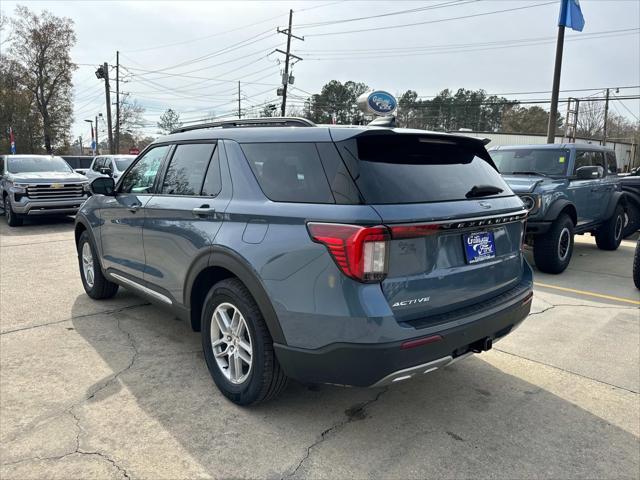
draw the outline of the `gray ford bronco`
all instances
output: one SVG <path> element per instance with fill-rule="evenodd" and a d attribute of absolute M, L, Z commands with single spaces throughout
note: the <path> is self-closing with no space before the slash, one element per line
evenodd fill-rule
<path fill-rule="evenodd" d="M 571 259 L 575 234 L 594 233 L 598 248 L 605 250 L 616 250 L 622 240 L 625 217 L 626 198 L 622 191 L 620 179 L 617 175 L 616 157 L 612 149 L 590 144 L 550 144 L 539 145 L 498 146 L 490 149 L 490 154 L 499 170 L 513 191 L 518 194 L 529 211 L 526 229 L 526 242 L 533 246 L 534 260 L 539 270 L 548 273 L 561 273 L 566 269 Z"/>

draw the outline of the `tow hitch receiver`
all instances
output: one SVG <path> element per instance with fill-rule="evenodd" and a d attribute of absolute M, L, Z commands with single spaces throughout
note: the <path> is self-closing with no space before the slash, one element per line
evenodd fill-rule
<path fill-rule="evenodd" d="M 475 342 L 470 345 L 470 350 L 475 353 L 479 353 L 490 350 L 492 346 L 493 339 L 490 337 L 486 337 Z"/>

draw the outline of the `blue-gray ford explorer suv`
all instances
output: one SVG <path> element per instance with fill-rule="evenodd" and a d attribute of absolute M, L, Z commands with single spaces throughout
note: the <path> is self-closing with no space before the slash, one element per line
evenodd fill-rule
<path fill-rule="evenodd" d="M 529 313 L 532 296 L 532 271 L 521 254 L 526 210 L 499 175 L 481 140 L 427 131 L 369 127 L 320 127 L 302 119 L 262 119 L 237 121 L 185 128 L 154 141 L 131 165 L 115 185 L 111 178 L 96 178 L 91 185 L 93 196 L 79 209 L 75 229 L 81 277 L 87 294 L 96 300 L 113 296 L 121 285 L 167 307 L 201 333 L 204 353 L 211 376 L 223 394 L 238 404 L 247 405 L 272 398 L 284 388 L 288 377 L 302 382 L 362 386 L 380 386 L 411 378 L 447 365 L 470 354 L 488 350 L 496 340 L 511 332 Z"/>

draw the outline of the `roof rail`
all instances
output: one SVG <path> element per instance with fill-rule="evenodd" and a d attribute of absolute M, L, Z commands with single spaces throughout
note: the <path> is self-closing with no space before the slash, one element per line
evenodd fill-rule
<path fill-rule="evenodd" d="M 214 128 L 252 127 L 294 126 L 297 127 L 314 127 L 316 125 L 308 119 L 296 117 L 262 117 L 264 118 L 246 119 L 228 120 L 184 126 L 174 130 L 170 133 L 178 133 L 201 129 Z"/>

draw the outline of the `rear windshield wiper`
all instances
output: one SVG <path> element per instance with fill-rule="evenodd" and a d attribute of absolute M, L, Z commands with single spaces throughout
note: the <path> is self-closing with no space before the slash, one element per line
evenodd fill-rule
<path fill-rule="evenodd" d="M 471 188 L 466 194 L 466 198 L 472 198 L 492 195 L 501 193 L 504 191 L 497 187 L 490 185 L 476 185 Z"/>
<path fill-rule="evenodd" d="M 528 171 L 516 171 L 508 173 L 514 175 L 520 175 L 518 174 L 525 175 L 536 175 L 543 176 L 547 177 L 548 175 L 544 173 L 540 172 Z"/>

